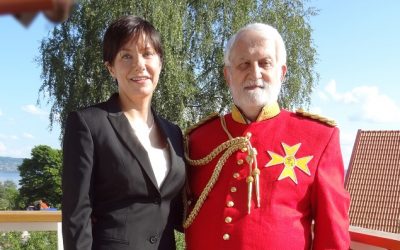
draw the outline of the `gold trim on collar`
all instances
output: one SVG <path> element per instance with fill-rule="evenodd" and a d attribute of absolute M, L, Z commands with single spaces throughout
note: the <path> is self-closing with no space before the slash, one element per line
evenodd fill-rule
<path fill-rule="evenodd" d="M 265 105 L 258 116 L 256 120 L 256 122 L 257 122 L 269 119 L 279 114 L 280 112 L 279 104 L 276 102 L 270 105 Z M 246 124 L 248 123 L 247 120 L 241 112 L 236 105 L 232 105 L 231 111 L 233 120 L 239 123 Z"/>
<path fill-rule="evenodd" d="M 233 120 L 239 123 L 243 124 L 247 124 L 246 120 L 243 116 L 239 109 L 233 104 L 231 108 L 231 111 Z"/>

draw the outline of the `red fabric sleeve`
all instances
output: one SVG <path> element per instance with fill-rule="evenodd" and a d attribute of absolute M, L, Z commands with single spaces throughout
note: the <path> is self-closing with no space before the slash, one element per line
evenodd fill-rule
<path fill-rule="evenodd" d="M 339 140 L 339 130 L 335 128 L 329 141 L 323 153 L 322 153 L 316 174 L 312 194 L 312 207 L 314 215 L 314 232 L 313 249 L 318 250 L 323 249 L 348 250 L 350 245 L 349 226 L 349 220 L 348 213 L 350 201 L 349 194 L 344 188 L 344 169 Z"/>

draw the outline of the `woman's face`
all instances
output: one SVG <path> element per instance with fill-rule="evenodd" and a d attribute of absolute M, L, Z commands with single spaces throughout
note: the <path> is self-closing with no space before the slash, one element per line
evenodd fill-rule
<path fill-rule="evenodd" d="M 112 64 L 107 64 L 107 68 L 112 76 L 117 79 L 120 97 L 124 99 L 127 98 L 132 101 L 137 101 L 144 98 L 152 96 L 153 92 L 157 85 L 162 65 L 160 57 L 150 43 L 146 41 L 145 35 L 141 35 L 137 38 L 132 38 L 125 44 L 121 48 L 117 54 Z"/>

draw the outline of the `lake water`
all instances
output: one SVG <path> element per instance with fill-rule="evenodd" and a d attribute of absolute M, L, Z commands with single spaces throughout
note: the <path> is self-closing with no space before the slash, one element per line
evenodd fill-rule
<path fill-rule="evenodd" d="M 19 172 L 12 172 L 0 171 L 0 181 L 3 182 L 7 180 L 10 180 L 13 181 L 18 187 L 20 178 Z"/>

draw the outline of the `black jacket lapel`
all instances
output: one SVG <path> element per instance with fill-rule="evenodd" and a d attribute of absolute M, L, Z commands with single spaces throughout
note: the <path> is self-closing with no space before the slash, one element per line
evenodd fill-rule
<path fill-rule="evenodd" d="M 120 140 L 124 143 L 132 154 L 138 161 L 143 169 L 146 173 L 157 190 L 159 190 L 157 182 L 149 160 L 149 157 L 146 151 L 139 141 L 130 125 L 128 120 L 121 110 L 118 103 L 118 95 L 113 95 L 108 102 L 109 104 L 109 111 L 108 118 Z"/>

